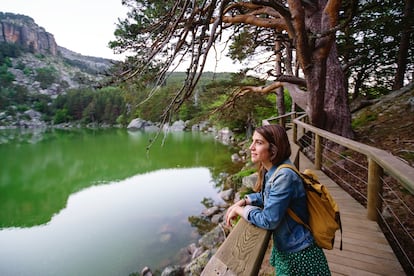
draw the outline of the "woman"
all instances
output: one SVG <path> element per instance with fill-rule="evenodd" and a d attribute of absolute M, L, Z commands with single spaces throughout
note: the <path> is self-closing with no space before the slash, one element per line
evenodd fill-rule
<path fill-rule="evenodd" d="M 253 135 L 253 141 L 249 148 L 251 152 L 251 161 L 259 165 L 259 176 L 255 188 L 256 193 L 250 194 L 230 207 L 226 214 L 226 223 L 231 226 L 231 220 L 240 216 L 258 227 L 272 231 L 273 245 L 270 262 L 275 268 L 277 275 L 330 275 L 329 269 L 326 258 L 322 249 L 316 245 L 311 233 L 307 228 L 293 220 L 287 213 L 287 209 L 291 208 L 304 222 L 308 224 L 309 216 L 306 203 L 306 195 L 301 178 L 292 170 L 288 168 L 277 169 L 279 165 L 286 163 L 291 164 L 290 158 L 291 150 L 290 145 L 285 129 L 278 125 L 266 125 L 257 128 Z"/>

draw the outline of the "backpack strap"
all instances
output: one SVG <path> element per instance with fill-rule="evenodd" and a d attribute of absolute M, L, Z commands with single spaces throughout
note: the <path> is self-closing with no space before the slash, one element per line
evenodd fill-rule
<path fill-rule="evenodd" d="M 298 223 L 303 225 L 304 226 L 311 232 L 312 232 L 310 227 L 308 224 L 304 223 L 302 219 L 290 208 L 289 209 L 288 207 L 287 212 L 291 217 L 294 220 Z M 304 180 L 301 174 L 297 169 L 296 167 L 290 164 L 281 164 L 277 169 L 274 175 L 276 175 L 276 172 L 283 168 L 288 168 L 292 170 L 301 178 L 302 182 L 304 182 Z"/>
<path fill-rule="evenodd" d="M 310 226 L 302 221 L 291 208 L 289 208 L 288 207 L 287 212 L 291 217 L 294 220 L 298 223 L 303 225 L 305 227 L 311 232 L 312 232 Z"/>

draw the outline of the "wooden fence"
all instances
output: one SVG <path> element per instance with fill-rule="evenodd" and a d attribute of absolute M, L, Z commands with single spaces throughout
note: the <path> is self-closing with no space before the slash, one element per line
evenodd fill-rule
<path fill-rule="evenodd" d="M 304 122 L 306 115 L 303 115 L 298 118 L 293 120 L 293 142 L 297 143 L 298 137 L 297 139 L 298 128 L 302 128 L 303 132 L 310 131 L 314 136 L 315 146 L 315 150 L 314 154 L 315 158 L 314 165 L 317 170 L 321 170 L 323 145 L 322 147 L 322 137 L 337 144 L 353 150 L 366 156 L 368 161 L 368 170 L 367 211 L 367 218 L 376 221 L 378 220 L 378 214 L 377 210 L 381 210 L 381 206 L 382 188 L 380 180 L 384 172 L 388 173 L 389 175 L 398 180 L 400 184 L 412 194 L 414 194 L 414 168 L 410 166 L 402 160 L 383 150 L 360 143 L 355 141 L 323 130 L 310 125 Z"/>

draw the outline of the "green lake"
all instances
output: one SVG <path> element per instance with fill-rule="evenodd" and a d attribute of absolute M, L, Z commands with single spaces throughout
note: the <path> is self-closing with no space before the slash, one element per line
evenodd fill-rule
<path fill-rule="evenodd" d="M 198 216 L 205 207 L 201 203 L 205 198 L 220 201 L 217 194 L 220 190 L 220 174 L 233 167 L 230 148 L 215 140 L 212 135 L 195 132 L 180 132 L 161 134 L 148 150 L 149 143 L 154 137 L 155 133 L 131 132 L 124 129 L 89 130 L 55 130 L 30 131 L 0 130 L 0 275 L 127 275 L 138 272 L 146 265 L 157 271 L 177 261 L 175 253 L 200 238 L 196 228 L 191 226 L 188 220 L 188 216 Z"/>

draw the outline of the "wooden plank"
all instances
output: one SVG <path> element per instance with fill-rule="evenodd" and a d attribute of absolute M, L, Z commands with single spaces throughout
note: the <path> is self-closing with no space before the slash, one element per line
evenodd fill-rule
<path fill-rule="evenodd" d="M 364 271 L 376 274 L 383 275 L 401 275 L 403 271 L 400 266 L 390 266 L 389 264 L 381 262 L 377 262 L 376 264 L 368 263 L 360 260 L 348 258 L 333 258 L 332 255 L 327 254 L 326 256 L 329 264 L 335 264 L 333 263 L 339 264 L 345 266 L 349 269 L 351 268 L 356 269 L 359 271 Z"/>
<path fill-rule="evenodd" d="M 209 276 L 226 275 L 224 276 L 233 275 L 257 275 L 259 271 L 271 236 L 269 231 L 259 228 L 249 223 L 243 219 L 240 219 L 237 224 L 215 254 L 214 257 L 209 260 L 201 275 Z"/>
<path fill-rule="evenodd" d="M 359 269 L 351 267 L 338 263 L 329 263 L 329 267 L 331 271 L 332 275 L 343 275 L 362 276 L 378 276 L 378 274 L 367 271 L 362 271 Z"/>
<path fill-rule="evenodd" d="M 342 234 L 349 238 L 357 240 L 363 240 L 371 242 L 375 242 L 386 243 L 386 240 L 384 240 L 384 234 L 376 231 L 367 231 L 365 232 L 352 230 L 352 228 L 349 229 L 351 230 L 347 230 L 346 233 Z M 335 237 L 339 239 L 340 236 L 338 231 L 337 237 Z"/>
<path fill-rule="evenodd" d="M 383 255 L 377 254 L 379 255 L 374 255 L 364 252 L 359 251 L 361 250 L 342 250 L 344 251 L 336 250 L 330 251 L 325 253 L 331 260 L 331 262 L 335 262 L 342 263 L 346 259 L 353 260 L 357 260 L 363 262 L 367 264 L 376 265 L 380 264 L 391 268 L 396 271 L 400 271 L 401 267 L 399 263 L 395 261 L 395 258 L 393 258 L 393 254 Z"/>
<path fill-rule="evenodd" d="M 230 270 L 229 267 L 214 255 L 215 256 L 212 256 L 207 265 L 203 270 L 201 275 L 208 276 L 220 275 L 223 276 L 236 276 L 235 272 Z"/>

